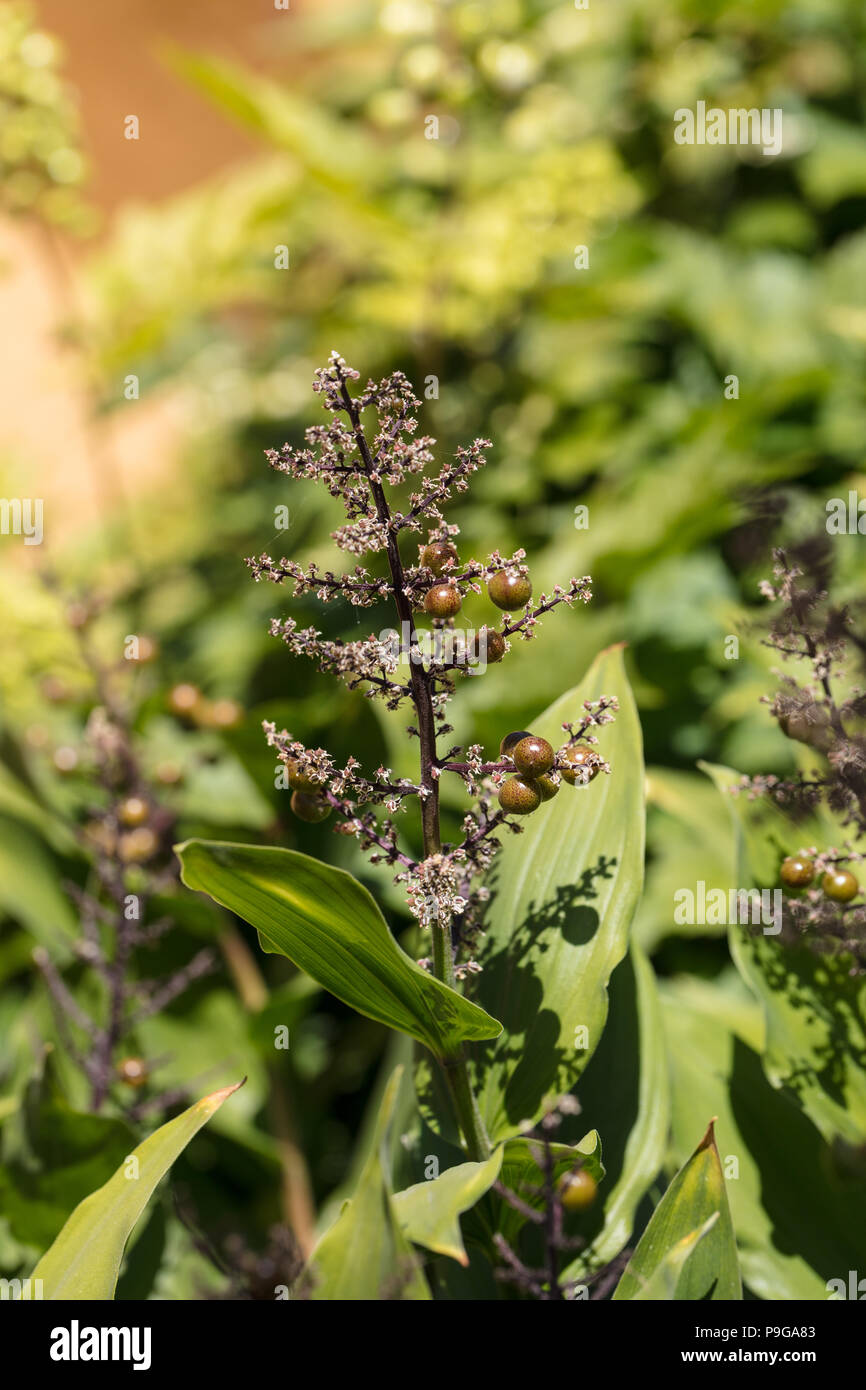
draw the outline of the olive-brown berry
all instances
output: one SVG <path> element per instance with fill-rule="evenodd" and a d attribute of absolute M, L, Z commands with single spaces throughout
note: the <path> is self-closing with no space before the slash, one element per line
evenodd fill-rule
<path fill-rule="evenodd" d="M 290 787 L 295 791 L 301 792 L 314 796 L 321 791 L 321 784 L 314 781 L 307 772 L 302 771 L 298 761 L 292 757 L 286 761 L 287 779 Z"/>
<path fill-rule="evenodd" d="M 560 757 L 566 765 L 560 768 L 562 777 L 571 785 L 582 784 L 592 781 L 598 775 L 599 769 L 594 754 L 587 747 L 570 746 L 560 752 Z"/>
<path fill-rule="evenodd" d="M 808 886 L 814 878 L 814 866 L 811 860 L 803 856 L 790 856 L 783 861 L 780 871 L 781 880 L 787 886 L 793 888 L 802 888 Z"/>
<path fill-rule="evenodd" d="M 120 1060 L 117 1064 L 117 1074 L 120 1081 L 132 1087 L 138 1088 L 146 1084 L 149 1077 L 149 1071 L 146 1063 L 143 1058 L 129 1057 Z"/>
<path fill-rule="evenodd" d="M 565 1174 L 558 1184 L 559 1195 L 563 1206 L 570 1211 L 583 1211 L 589 1208 L 595 1200 L 597 1193 L 597 1183 L 590 1173 L 584 1168 Z"/>
<path fill-rule="evenodd" d="M 127 827 L 135 827 L 143 825 L 147 821 L 150 811 L 149 805 L 146 800 L 139 796 L 129 796 L 120 803 L 117 814 L 120 822 Z"/>
<path fill-rule="evenodd" d="M 118 844 L 118 851 L 120 859 L 127 863 L 142 863 L 152 858 L 157 852 L 159 845 L 158 839 L 153 830 L 146 826 L 140 826 L 121 835 Z"/>
<path fill-rule="evenodd" d="M 431 616 L 442 619 L 452 618 L 460 610 L 462 603 L 461 595 L 454 584 L 443 583 L 434 586 L 427 591 L 424 600 L 424 609 Z"/>
<path fill-rule="evenodd" d="M 330 814 L 332 809 L 328 802 L 321 798 L 302 791 L 295 791 L 292 796 L 290 805 L 294 814 L 303 821 L 310 823 L 317 823 L 326 819 Z"/>
<path fill-rule="evenodd" d="M 501 661 L 506 652 L 506 641 L 502 634 L 494 629 L 484 628 L 475 637 L 472 647 L 472 651 L 476 660 L 484 660 L 488 664 L 494 664 Z"/>
<path fill-rule="evenodd" d="M 542 738 L 529 734 L 518 742 L 511 751 L 511 757 L 518 771 L 528 777 L 537 777 L 549 771 L 554 766 L 555 752 L 551 744 Z"/>
<path fill-rule="evenodd" d="M 834 901 L 844 903 L 851 901 L 857 894 L 859 890 L 859 882 L 850 871 L 835 869 L 824 874 L 821 886 L 825 895 Z"/>
<path fill-rule="evenodd" d="M 510 756 L 514 748 L 522 739 L 532 736 L 529 731 L 523 730 L 519 730 L 506 734 L 503 738 L 500 744 L 500 754 L 503 756 Z"/>
<path fill-rule="evenodd" d="M 202 695 L 197 687 L 189 683 L 180 683 L 172 688 L 169 694 L 168 703 L 173 714 L 183 718 L 192 717 L 198 710 L 202 702 Z"/>
<path fill-rule="evenodd" d="M 488 582 L 488 594 L 493 603 L 502 610 L 512 611 L 522 608 L 528 603 L 532 593 L 532 586 L 528 577 L 502 570 L 493 575 Z"/>
<path fill-rule="evenodd" d="M 421 553 L 420 560 L 421 564 L 438 576 L 442 574 L 448 562 L 457 563 L 458 555 L 456 547 L 451 542 L 433 542 L 424 547 Z"/>
<path fill-rule="evenodd" d="M 498 798 L 501 809 L 508 814 L 522 815 L 531 813 L 538 809 L 542 801 L 542 794 L 533 780 L 519 776 L 511 776 L 500 787 Z"/>
<path fill-rule="evenodd" d="M 557 794 L 560 788 L 560 783 L 553 778 L 550 774 L 542 774 L 533 779 L 534 783 L 537 787 L 541 795 L 543 801 L 549 801 Z"/>

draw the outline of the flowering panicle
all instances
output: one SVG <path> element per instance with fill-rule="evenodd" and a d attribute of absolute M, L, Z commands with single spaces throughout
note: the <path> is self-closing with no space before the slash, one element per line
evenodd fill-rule
<path fill-rule="evenodd" d="M 314 594 L 325 604 L 341 597 L 352 607 L 370 607 L 390 599 L 396 611 L 397 628 L 354 641 L 328 640 L 313 626 L 302 628 L 293 617 L 272 619 L 271 630 L 296 655 L 310 656 L 321 668 L 393 709 L 411 700 L 415 717 L 407 732 L 420 743 L 419 781 L 395 779 L 386 767 L 364 777 L 355 758 L 339 769 L 324 749 L 310 749 L 268 723 L 264 734 L 284 765 L 295 812 L 314 822 L 336 812 L 335 832 L 355 837 L 374 862 L 394 865 L 413 914 L 435 939 L 432 967 L 448 984 L 480 968 L 468 954 L 480 931 L 488 891 L 483 882 L 504 830 L 521 831 L 521 824 L 497 799 L 519 769 L 508 755 L 487 762 L 479 744 L 439 757 L 436 740 L 452 731 L 445 712 L 460 679 L 507 657 L 513 637 L 531 641 L 543 616 L 555 608 L 591 599 L 590 577 L 575 578 L 535 600 L 523 549 L 507 557 L 495 551 L 484 561 L 459 558 L 456 543 L 460 528 L 444 520 L 441 507 L 468 488 L 471 475 L 484 465 L 491 442 L 483 438 L 457 450 L 455 459 L 427 475 L 435 441 L 416 432 L 420 403 L 403 373 L 398 371 L 352 395 L 349 386 L 361 378 L 334 352 L 325 367 L 315 373 L 314 388 L 332 420 L 306 430 L 305 447 L 267 451 L 270 466 L 295 478 L 317 480 L 343 502 L 348 520 L 332 534 L 337 547 L 359 557 L 374 555 L 373 570 L 362 562 L 344 576 L 264 554 L 247 562 L 255 579 L 291 583 L 295 597 Z M 551 749 L 545 795 L 554 795 L 564 779 L 580 785 L 610 767 L 594 749 L 590 728 L 610 721 L 616 700 L 605 697 L 587 704 L 584 720 L 565 729 L 567 741 L 557 754 Z M 475 804 L 462 821 L 462 839 L 456 845 L 442 842 L 439 818 L 440 781 L 449 772 L 460 776 Z M 501 613 L 500 625 L 466 633 L 454 627 L 465 596 L 485 591 Z M 425 851 L 420 862 L 401 850 L 393 817 L 415 802 L 419 806 Z M 387 491 L 416 477 L 404 510 L 393 507 Z M 425 534 L 411 558 L 401 556 L 400 539 L 404 531 Z M 388 815 L 379 820 L 372 807 L 384 808 Z"/>

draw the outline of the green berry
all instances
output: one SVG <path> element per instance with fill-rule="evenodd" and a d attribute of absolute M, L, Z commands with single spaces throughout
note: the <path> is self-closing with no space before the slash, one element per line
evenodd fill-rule
<path fill-rule="evenodd" d="M 503 570 L 494 574 L 488 582 L 488 595 L 496 606 L 506 611 L 513 611 L 524 607 L 532 596 L 532 586 L 529 577 Z"/>
<path fill-rule="evenodd" d="M 545 739 L 529 734 L 519 741 L 511 751 L 511 757 L 518 771 L 526 776 L 537 777 L 547 772 L 553 767 L 555 756 L 554 748 Z"/>
<path fill-rule="evenodd" d="M 562 777 L 571 785 L 575 785 L 579 780 L 582 785 L 585 781 L 592 781 L 598 775 L 599 769 L 594 755 L 589 748 L 574 745 L 561 750 L 559 756 L 566 765 L 560 768 Z M 578 778 L 581 772 L 588 775 Z"/>
<path fill-rule="evenodd" d="M 785 885 L 792 888 L 800 888 L 808 886 L 812 882 L 814 875 L 814 866 L 811 860 L 802 856 L 792 856 L 785 859 L 781 865 L 780 876 Z"/>
<path fill-rule="evenodd" d="M 293 790 L 314 796 L 321 791 L 321 784 L 316 782 L 305 772 L 301 771 L 298 760 L 289 757 L 286 763 L 288 784 Z"/>
<path fill-rule="evenodd" d="M 504 736 L 500 745 L 500 754 L 503 756 L 510 756 L 514 747 L 524 738 L 531 737 L 530 731 L 522 730 L 520 731 L 514 731 Z"/>
<path fill-rule="evenodd" d="M 462 602 L 459 591 L 455 585 L 447 583 L 443 583 L 433 586 L 426 594 L 424 600 L 424 608 L 427 613 L 436 618 L 445 619 L 453 617 L 460 610 Z"/>
<path fill-rule="evenodd" d="M 570 1211 L 583 1211 L 591 1206 L 597 1196 L 597 1183 L 590 1173 L 585 1169 L 579 1169 L 563 1176 L 558 1185 L 559 1195 L 563 1206 Z"/>
<path fill-rule="evenodd" d="M 540 806 L 542 799 L 541 793 L 533 780 L 518 776 L 511 776 L 501 786 L 498 798 L 501 809 L 509 814 L 522 815 L 533 813 Z"/>
<path fill-rule="evenodd" d="M 859 882 L 852 873 L 846 870 L 835 869 L 824 874 L 821 885 L 825 895 L 834 901 L 844 903 L 851 901 L 857 894 L 859 890 Z"/>
<path fill-rule="evenodd" d="M 542 774 L 533 779 L 541 795 L 543 801 L 549 801 L 557 794 L 560 788 L 560 783 L 556 781 L 548 774 Z"/>
<path fill-rule="evenodd" d="M 421 553 L 420 560 L 421 565 L 432 571 L 437 576 L 442 574 L 449 560 L 456 564 L 458 560 L 458 553 L 456 548 L 451 542 L 432 542 L 424 547 Z"/>
<path fill-rule="evenodd" d="M 328 802 L 317 796 L 311 795 L 303 791 L 294 791 L 290 803 L 293 813 L 302 820 L 309 823 L 317 823 L 326 819 L 331 814 L 331 807 Z"/>
<path fill-rule="evenodd" d="M 506 640 L 496 629 L 483 628 L 479 634 L 475 637 L 472 650 L 476 659 L 484 658 L 488 664 L 494 664 L 501 661 L 506 651 Z"/>

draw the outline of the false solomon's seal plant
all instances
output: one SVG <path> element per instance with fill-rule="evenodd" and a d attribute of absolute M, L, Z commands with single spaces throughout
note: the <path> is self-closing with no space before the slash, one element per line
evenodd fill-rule
<path fill-rule="evenodd" d="M 330 420 L 307 430 L 305 447 L 270 451 L 270 465 L 293 478 L 316 480 L 344 503 L 348 520 L 332 536 L 340 550 L 369 559 L 341 575 L 266 555 L 247 561 L 255 578 L 361 608 L 392 602 L 397 629 L 351 641 L 328 640 L 291 616 L 272 620 L 272 634 L 363 695 L 408 714 L 407 734 L 417 753 L 417 776 L 400 777 L 350 756 L 345 765 L 268 723 L 263 732 L 284 767 L 294 814 L 308 823 L 331 819 L 335 833 L 354 837 L 374 863 L 388 866 L 403 889 L 425 946 L 417 962 L 400 948 L 370 892 L 349 873 L 292 850 L 191 840 L 178 848 L 184 881 L 255 926 L 264 950 L 284 954 L 347 1005 L 422 1044 L 436 1062 L 415 1061 L 427 1133 L 451 1166 L 428 1182 L 422 1155 L 414 1182 L 394 1194 L 387 1153 L 397 1108 L 405 1119 L 405 1078 L 386 1087 L 375 1137 L 351 1201 L 314 1251 L 306 1288 L 313 1298 L 430 1296 L 411 1243 L 467 1263 L 458 1217 L 475 1206 L 473 1234 L 501 1278 L 541 1297 L 569 1296 L 556 1271 L 562 1252 L 585 1244 L 566 1232 L 566 1215 L 592 1203 L 604 1173 L 599 1136 L 593 1131 L 574 1146 L 550 1142 L 554 1126 L 581 1107 L 570 1093 L 599 1041 L 606 1014 L 608 977 L 624 955 L 642 869 L 642 775 L 639 730 L 618 647 L 601 655 L 579 688 L 561 697 L 530 730 L 505 730 L 498 751 L 452 745 L 446 710 L 460 683 L 508 660 L 514 642 L 531 640 L 547 613 L 591 599 L 588 576 L 535 595 L 523 552 L 466 560 L 441 509 L 484 463 L 490 442 L 479 438 L 436 471 L 430 438 L 417 434 L 418 400 L 400 371 L 353 394 L 358 375 L 335 352 L 314 382 Z M 443 840 L 439 797 L 445 778 L 462 781 L 468 800 L 458 840 Z M 535 1224 L 545 1252 L 540 1272 L 521 1260 L 512 1243 L 526 1223 Z M 454 621 L 471 593 L 490 606 L 486 626 L 461 632 Z M 413 856 L 399 830 L 416 808 L 423 853 Z M 397 507 L 395 489 L 409 482 L 408 501 Z"/>

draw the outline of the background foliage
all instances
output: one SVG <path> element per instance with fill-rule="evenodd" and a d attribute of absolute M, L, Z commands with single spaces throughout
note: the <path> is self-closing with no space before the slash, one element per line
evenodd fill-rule
<path fill-rule="evenodd" d="M 268 80 L 200 51 L 165 55 L 201 96 L 256 134 L 260 155 L 158 207 L 127 206 L 86 258 L 87 312 L 69 327 L 94 383 L 96 422 L 128 409 L 123 380 L 137 374 L 143 396 L 177 392 L 196 406 L 168 487 L 139 497 L 52 559 L 67 593 L 92 586 L 107 600 L 96 634 L 107 654 L 131 631 L 152 634 L 160 656 L 135 676 L 135 729 L 147 767 L 178 762 L 184 781 L 170 791 L 178 835 L 284 844 L 349 869 L 374 891 L 398 937 L 409 928 L 399 894 L 343 840 L 289 818 L 259 726 L 268 717 L 309 744 L 410 772 L 398 722 L 295 660 L 266 634 L 283 596 L 246 578 L 242 558 L 265 549 L 333 565 L 331 501 L 268 472 L 261 450 L 298 438 L 309 417 L 309 380 L 334 346 L 367 376 L 402 368 L 417 386 L 438 379 L 422 421 L 445 455 L 477 433 L 494 439 L 492 462 L 454 512 L 468 553 L 526 547 L 539 589 L 566 575 L 592 573 L 596 598 L 466 689 L 455 706 L 455 740 L 493 745 L 581 679 L 600 647 L 623 640 L 648 762 L 648 864 L 633 953 L 614 974 L 610 1031 L 576 1090 L 584 1109 L 571 1142 L 594 1126 L 601 1132 L 617 1219 L 585 1232 L 607 1260 L 621 1251 L 716 1114 L 719 1152 L 741 1157 L 741 1179 L 727 1185 L 746 1290 L 763 1298 L 822 1297 L 824 1281 L 854 1266 L 843 1212 L 863 1186 L 837 1169 L 832 1133 L 771 1084 L 762 1066 L 765 1020 L 718 931 L 673 923 L 674 888 L 736 883 L 734 824 L 698 759 L 752 773 L 790 770 L 793 754 L 758 698 L 772 682 L 753 619 L 769 534 L 754 508 L 784 506 L 792 529 L 823 526 L 825 500 L 861 486 L 866 416 L 866 41 L 862 8 L 852 0 L 592 4 L 588 13 L 538 0 L 355 2 L 292 16 L 292 80 Z M 172 887 L 177 929 L 159 945 L 147 971 L 171 970 L 205 942 L 221 950 L 219 969 L 139 1029 L 139 1052 L 162 1060 L 155 1087 L 198 1094 L 249 1077 L 174 1167 L 186 1219 L 163 1196 L 140 1232 L 119 1297 L 201 1297 L 226 1285 L 188 1229 L 201 1229 L 229 1267 L 251 1269 L 283 1215 L 273 1088 L 286 1094 L 320 1205 L 370 1173 L 370 1119 L 393 1060 L 383 1028 L 328 997 L 276 955 L 257 959 L 269 992 L 262 1003 L 218 909 Z M 0 673 L 0 1032 L 5 1040 L 0 1091 L 0 1270 L 28 1270 L 79 1199 L 114 1172 L 126 1138 L 119 1114 L 94 1117 L 92 1141 L 32 1115 L 85 1104 L 80 1079 L 56 1046 L 58 1083 L 31 1079 L 39 1040 L 59 1040 L 30 956 L 36 943 L 67 963 L 76 919 L 63 883 L 89 874 L 69 829 L 93 797 L 85 776 L 57 776 L 51 750 L 77 742 L 94 697 L 55 592 L 47 591 L 5 543 L 0 583 L 7 633 Z M 712 105 L 782 107 L 786 141 L 778 159 L 747 148 L 674 146 L 671 113 L 702 98 Z M 236 728 L 200 727 L 172 716 L 166 693 L 181 680 L 244 708 Z M 293 611 L 334 637 L 385 625 L 305 599 Z M 836 541 L 840 596 L 863 586 L 862 538 Z M 791 1220 L 779 1190 L 783 1175 L 798 1191 L 818 1189 L 815 1220 Z M 0 153 L 8 206 L 24 186 L 8 139 Z M 273 1061 L 273 1024 L 289 1020 L 292 1047 Z M 275 536 L 274 507 L 289 505 L 291 528 Z M 0 62 L 4 92 L 19 82 L 8 54 Z M 19 1202 L 25 1181 L 46 1187 L 40 1201 Z M 740 634 L 739 660 L 725 660 L 725 635 Z M 290 269 L 274 270 L 276 246 L 289 247 Z M 80 964 L 70 967 L 75 988 L 93 988 Z M 440 139 L 424 139 L 429 114 L 440 118 Z M 620 1082 L 615 1110 L 600 1071 Z M 728 375 L 739 377 L 739 399 L 722 395 Z"/>

